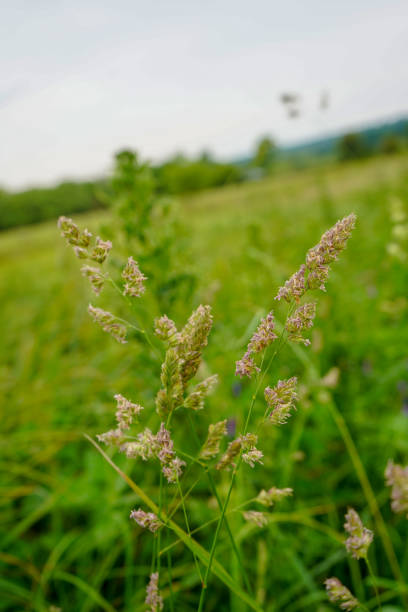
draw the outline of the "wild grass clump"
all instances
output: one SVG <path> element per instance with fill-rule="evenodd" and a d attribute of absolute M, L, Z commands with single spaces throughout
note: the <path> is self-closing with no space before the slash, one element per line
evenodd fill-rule
<path fill-rule="evenodd" d="M 152 350 L 162 361 L 159 386 L 154 405 L 143 407 L 117 392 L 116 428 L 97 436 L 99 441 L 130 458 L 147 463 L 146 468 L 154 471 L 158 480 L 158 499 L 152 499 L 151 493 L 117 470 L 137 494 L 143 506 L 131 510 L 130 517 L 140 527 L 155 534 L 150 577 L 145 601 L 152 611 L 162 610 L 165 601 L 174 609 L 177 584 L 171 579 L 175 567 L 171 549 L 180 541 L 191 551 L 200 587 L 196 603 L 199 612 L 204 609 L 211 573 L 219 578 L 241 602 L 256 610 L 264 609 L 253 593 L 249 568 L 241 553 L 239 543 L 229 523 L 230 516 L 238 514 L 243 520 L 261 530 L 272 520 L 271 507 L 294 493 L 292 489 L 273 486 L 231 508 L 236 482 L 245 465 L 254 470 L 263 463 L 265 449 L 272 429 L 286 424 L 296 407 L 299 393 L 297 377 L 291 376 L 284 380 L 274 380 L 272 368 L 287 343 L 311 345 L 305 333 L 312 328 L 316 312 L 316 301 L 303 301 L 306 295 L 317 290 L 324 291 L 331 266 L 345 248 L 355 225 L 356 217 L 351 213 L 324 233 L 318 244 L 307 252 L 305 262 L 278 291 L 275 300 L 288 303 L 283 324 L 279 324 L 272 310 L 263 318 L 249 341 L 245 353 L 236 364 L 236 375 L 252 380 L 253 390 L 249 404 L 233 422 L 223 420 L 209 424 L 207 435 L 201 439 L 192 415 L 205 409 L 206 398 L 217 385 L 217 374 L 204 375 L 203 355 L 213 323 L 212 307 L 200 305 L 181 328 L 165 314 L 153 321 L 148 329 L 143 328 L 138 320 L 126 320 L 94 306 L 88 307 L 92 318 L 117 341 L 126 342 L 128 328 L 135 327 L 147 342 L 146 350 Z M 96 279 L 111 280 L 114 287 L 127 301 L 131 297 L 136 306 L 148 289 L 148 279 L 131 255 L 123 268 L 121 284 L 114 282 L 106 269 L 98 268 L 86 274 L 96 294 L 100 294 L 103 285 Z M 398 582 L 402 578 L 384 522 L 344 420 L 335 411 L 334 416 L 350 453 Z M 364 526 L 357 512 L 350 507 L 346 516 L 345 529 L 348 535 L 344 545 L 352 558 L 364 560 L 373 582 L 376 600 L 381 609 L 380 597 L 367 553 L 375 534 Z M 97 238 L 93 247 L 91 232 L 80 230 L 72 220 L 62 218 L 59 223 L 63 235 L 80 258 L 104 264 L 112 245 Z M 218 506 L 218 512 L 203 525 L 192 525 L 189 507 L 194 505 L 196 485 L 203 479 L 208 483 L 207 496 Z M 325 583 L 329 599 L 345 611 L 364 606 L 337 578 L 328 578 Z M 393 488 L 393 509 L 405 510 L 407 477 L 404 469 L 391 463 L 387 468 L 387 481 Z M 237 578 L 230 575 L 215 559 L 224 526 L 230 549 L 239 569 Z M 199 533 L 212 526 L 209 549 L 201 546 Z M 263 414 L 253 410 L 262 391 L 265 399 Z M 229 425 L 236 433 L 229 443 L 225 440 Z M 195 452 L 190 451 L 189 436 L 195 440 Z M 92 442 L 110 463 L 115 465 L 97 444 Z M 167 568 L 162 567 L 165 553 Z M 146 425 L 155 422 L 154 429 Z"/>
<path fill-rule="evenodd" d="M 210 395 L 190 395 L 193 406 L 204 402 L 205 410 L 175 410 L 170 427 L 176 456 L 188 463 L 178 449 L 194 457 L 200 452 L 205 464 L 215 465 L 240 433 L 254 390 L 254 378 L 234 376 L 234 363 L 242 358 L 256 329 L 271 309 L 272 297 L 304 260 L 304 255 L 326 228 L 353 208 L 360 219 L 339 262 L 332 266 L 326 292 L 310 291 L 299 304 L 318 302 L 313 326 L 301 333 L 311 344 L 289 341 L 282 347 L 254 402 L 253 419 L 262 418 L 267 406 L 262 389 L 296 378 L 296 399 L 285 426 L 275 426 L 268 420 L 264 432 L 248 431 L 259 436 L 256 447 L 264 456 L 252 468 L 242 460 L 225 515 L 246 572 L 241 571 L 225 522 L 220 531 L 204 609 L 241 612 L 249 607 L 214 572 L 224 571 L 265 610 L 276 612 L 327 612 L 335 607 L 327 599 L 323 581 L 334 576 L 360 601 L 373 610 L 379 609 L 366 563 L 347 554 L 343 526 L 348 507 L 356 508 L 364 526 L 375 534 L 367 553 L 384 612 L 401 612 L 408 568 L 406 545 L 408 530 L 407 512 L 392 512 L 392 494 L 403 504 L 403 480 L 384 488 L 384 472 L 389 459 L 403 470 L 408 462 L 407 305 L 407 263 L 386 253 L 394 234 L 388 202 L 397 197 L 406 209 L 408 162 L 403 156 L 329 168 L 319 189 L 313 171 L 307 170 L 183 199 L 179 204 L 185 232 L 173 231 L 159 213 L 150 217 L 153 237 L 169 231 L 174 243 L 169 265 L 157 251 L 157 280 L 167 270 L 194 270 L 196 290 L 188 296 L 182 287 L 158 305 L 155 282 L 141 243 L 127 244 L 114 211 L 80 215 L 75 222 L 114 244 L 104 264 L 77 259 L 60 239 L 54 222 L 3 233 L 0 240 L 1 354 L 0 379 L 4 406 L 0 440 L 2 487 L 0 538 L 0 610 L 49 610 L 50 606 L 86 612 L 143 610 L 159 530 L 153 534 L 128 518 L 131 510 L 157 513 L 142 496 L 160 501 L 160 459 L 131 458 L 98 442 L 107 460 L 84 438 L 119 428 L 115 415 L 121 409 L 116 394 L 143 408 L 125 433 L 136 436 L 147 428 L 156 436 L 162 420 L 154 410 L 165 347 L 151 326 L 165 311 L 180 331 L 198 304 L 211 304 L 214 321 L 194 384 L 218 374 L 218 383 Z M 162 527 L 159 586 L 165 609 L 196 610 L 202 588 L 196 565 L 182 534 Z M 191 461 L 179 481 L 186 494 L 186 507 L 192 537 L 201 547 L 196 552 L 202 574 L 219 514 L 218 501 L 201 466 Z M 126 281 L 120 276 L 131 254 L 146 279 L 142 297 L 123 296 L 106 277 L 98 297 L 78 268 L 86 265 L 112 277 L 121 290 Z M 88 303 L 134 325 L 126 328 L 126 344 L 111 338 L 87 314 Z M 223 504 L 229 487 L 231 470 L 210 470 Z M 274 304 L 274 334 L 281 334 L 289 304 L 283 299 Z M 269 522 L 261 527 L 244 518 L 242 512 L 262 512 Z M 163 503 L 167 508 L 178 488 L 164 478 Z M 186 524 L 181 506 L 174 516 L 174 530 Z M 269 495 L 287 489 L 294 490 L 269 504 Z M 131 212 L 137 223 L 141 211 L 136 200 Z M 191 417 L 199 444 L 185 420 Z M 137 328 L 140 321 L 153 345 Z M 255 365 L 260 366 L 261 353 L 254 353 Z M 250 505 L 236 509 L 247 500 L 259 498 Z M 113 458 L 115 468 L 105 466 Z"/>

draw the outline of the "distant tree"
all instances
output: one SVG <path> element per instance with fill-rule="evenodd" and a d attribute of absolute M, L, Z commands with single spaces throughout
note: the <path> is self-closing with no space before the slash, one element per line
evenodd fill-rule
<path fill-rule="evenodd" d="M 253 165 L 260 168 L 266 170 L 271 167 L 276 157 L 276 144 L 271 138 L 267 137 L 263 137 L 257 144 L 255 154 L 253 160 Z"/>
<path fill-rule="evenodd" d="M 206 163 L 214 163 L 214 160 L 212 155 L 210 151 L 206 150 L 203 150 L 199 156 L 199 161 Z"/>
<path fill-rule="evenodd" d="M 402 147 L 402 143 L 400 138 L 397 134 L 389 133 L 383 136 L 379 144 L 379 152 L 387 154 L 394 154 L 399 152 Z"/>
<path fill-rule="evenodd" d="M 363 136 L 358 133 L 347 133 L 340 138 L 337 145 L 337 150 L 339 161 L 346 161 L 356 159 L 360 159 L 367 156 L 369 154 L 369 150 Z"/>

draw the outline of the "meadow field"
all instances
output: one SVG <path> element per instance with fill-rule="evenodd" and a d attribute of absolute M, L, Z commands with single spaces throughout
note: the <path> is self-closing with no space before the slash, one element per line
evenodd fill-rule
<path fill-rule="evenodd" d="M 218 390 L 207 399 L 205 409 L 192 415 L 199 439 L 205 439 L 209 423 L 228 418 L 231 440 L 254 390 L 249 383 L 235 376 L 235 367 L 260 319 L 273 308 L 279 323 L 282 307 L 272 300 L 277 290 L 303 261 L 306 252 L 335 221 L 353 211 L 357 216 L 356 229 L 339 261 L 333 265 L 326 293 L 320 293 L 310 347 L 288 343 L 270 374 L 272 381 L 295 375 L 299 378 L 299 407 L 285 427 L 268 428 L 259 436 L 265 465 L 240 470 L 230 508 L 272 486 L 293 488 L 295 494 L 271 509 L 268 525 L 260 527 L 245 521 L 239 512 L 231 512 L 228 519 L 244 562 L 256 609 L 287 612 L 332 610 L 322 583 L 332 574 L 341 579 L 370 610 L 379 610 L 372 584 L 378 587 L 383 612 L 403 611 L 408 591 L 408 519 L 391 511 L 389 489 L 383 483 L 387 460 L 408 464 L 408 260 L 393 257 L 388 248 L 392 240 L 391 203 L 398 198 L 408 213 L 408 158 L 405 154 L 286 172 L 266 179 L 183 197 L 180 201 L 180 248 L 188 252 L 188 270 L 194 281 L 186 298 L 170 304 L 168 314 L 180 327 L 199 304 L 211 304 L 215 321 L 204 356 L 205 374 L 219 373 Z M 2 409 L 1 430 L 0 611 L 59 609 L 68 612 L 143 610 L 154 538 L 128 517 L 141 500 L 86 439 L 114 427 L 113 394 L 120 393 L 153 410 L 162 365 L 148 346 L 136 337 L 120 345 L 91 321 L 86 307 L 97 300 L 79 271 L 80 263 L 62 239 L 54 221 L 0 233 L 0 332 Z M 196 610 L 201 588 L 200 577 L 191 552 L 165 532 L 161 544 L 171 552 L 163 554 L 162 594 L 166 610 Z M 343 525 L 347 506 L 354 506 L 374 535 L 370 556 L 374 577 L 345 551 Z M 192 531 L 218 516 L 217 504 L 193 469 L 186 476 L 185 488 L 195 483 L 194 493 L 186 502 Z M 141 462 L 107 450 L 109 457 L 157 502 L 159 496 L 157 474 Z M 250 606 L 213 574 L 207 590 L 204 610 L 247 611 Z M 223 530 L 215 557 L 239 586 L 246 591 L 241 569 Z M 76 215 L 75 222 L 98 233 L 111 225 L 110 211 Z M 209 551 L 215 525 L 210 523 L 195 537 Z M 157 311 L 149 311 L 149 285 L 146 281 L 145 321 L 152 328 Z M 222 498 L 227 494 L 229 474 L 221 471 L 216 483 Z M 97 299 L 109 310 L 116 298 L 108 293 Z M 254 403 L 255 413 L 264 412 L 262 397 Z M 173 518 L 184 525 L 181 508 Z M 194 440 L 188 439 L 185 446 L 194 453 Z"/>

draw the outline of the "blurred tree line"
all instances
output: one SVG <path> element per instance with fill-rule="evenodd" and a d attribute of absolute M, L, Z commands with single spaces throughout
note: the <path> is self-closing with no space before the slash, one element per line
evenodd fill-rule
<path fill-rule="evenodd" d="M 67 215 L 87 211 L 106 206 L 106 200 L 102 195 L 112 188 L 112 183 L 106 179 L 92 182 L 64 182 L 54 187 L 42 188 L 34 188 L 15 193 L 0 188 L 0 230 L 22 225 L 30 224 L 56 218 L 61 215 Z M 182 155 L 178 155 L 157 166 L 149 166 L 157 193 L 161 194 L 178 195 L 240 182 L 246 179 L 244 167 L 233 163 L 223 163 L 216 161 L 207 153 L 203 153 L 196 159 L 189 159 Z"/>
<path fill-rule="evenodd" d="M 228 163 L 215 160 L 209 152 L 204 152 L 196 158 L 191 159 L 179 153 L 158 165 L 149 165 L 154 180 L 155 192 L 159 195 L 180 195 L 242 182 L 249 180 L 258 180 L 282 168 L 301 168 L 328 158 L 342 162 L 361 159 L 376 154 L 396 154 L 408 149 L 408 121 L 401 120 L 392 126 L 382 125 L 359 132 L 345 134 L 339 138 L 330 138 L 307 145 L 286 150 L 278 148 L 272 137 L 265 135 L 256 142 L 252 155 L 237 161 Z M 16 193 L 10 192 L 0 188 L 0 230 L 35 223 L 65 215 L 106 207 L 106 199 L 101 195 L 113 187 L 107 178 L 92 182 L 64 182 L 54 187 L 44 188 L 34 188 Z"/>

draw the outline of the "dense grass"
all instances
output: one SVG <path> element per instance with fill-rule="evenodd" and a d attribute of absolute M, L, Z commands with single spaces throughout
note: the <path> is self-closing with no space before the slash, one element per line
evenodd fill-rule
<path fill-rule="evenodd" d="M 230 521 L 244 554 L 259 601 L 269 610 L 329 610 L 321 582 L 334 572 L 361 596 L 358 565 L 347 560 L 339 540 L 345 506 L 354 505 L 374 530 L 373 518 L 332 413 L 344 416 L 386 519 L 404 576 L 408 577 L 407 521 L 391 515 L 382 476 L 388 458 L 408 463 L 408 362 L 407 295 L 408 267 L 386 255 L 386 246 L 390 239 L 389 198 L 396 194 L 408 204 L 408 159 L 404 156 L 311 170 L 211 192 L 183 200 L 181 209 L 191 242 L 192 260 L 200 283 L 193 304 L 183 304 L 170 313 L 181 325 L 195 304 L 211 302 L 214 312 L 214 327 L 205 356 L 207 371 L 220 374 L 221 385 L 195 423 L 202 438 L 209 423 L 222 418 L 240 419 L 252 391 L 234 377 L 234 365 L 261 315 L 271 308 L 276 289 L 303 261 L 305 252 L 336 219 L 354 210 L 359 224 L 343 258 L 334 267 L 325 296 L 320 296 L 311 349 L 286 348 L 272 379 L 298 374 L 303 388 L 298 413 L 283 429 L 266 431 L 260 445 L 266 456 L 264 468 L 242 471 L 233 505 L 271 485 L 294 487 L 295 497 L 277 508 L 275 518 L 259 539 L 237 514 Z M 129 510 L 138 504 L 136 497 L 82 435 L 102 432 L 113 426 L 112 394 L 120 392 L 149 407 L 157 390 L 159 366 L 147 347 L 135 342 L 122 347 L 92 324 L 85 310 L 91 294 L 78 269 L 78 262 L 60 238 L 53 222 L 0 235 L 1 375 L 3 406 L 0 462 L 2 471 L 0 610 L 47 610 L 51 603 L 65 610 L 143 610 L 144 589 L 150 569 L 151 538 L 128 520 Z M 173 578 L 177 610 L 195 610 L 200 588 L 191 555 L 179 544 L 173 551 Z M 206 602 L 207 610 L 239 610 L 246 609 L 213 577 Z M 189 508 L 193 527 L 216 515 L 202 482 Z M 114 458 L 139 484 L 157 492 L 155 476 L 138 463 Z M 374 544 L 374 572 L 392 581 L 392 573 L 378 534 Z M 233 558 L 225 554 L 223 539 L 216 555 L 234 577 L 240 575 Z M 106 212 L 76 219 L 93 227 L 109 222 Z M 334 367 L 339 375 L 338 383 L 329 388 L 322 379 Z M 200 534 L 200 542 L 208 549 L 212 531 L 209 527 Z M 229 477 L 220 477 L 220 490 L 225 493 Z M 401 610 L 398 598 L 391 593 L 389 603 Z"/>

